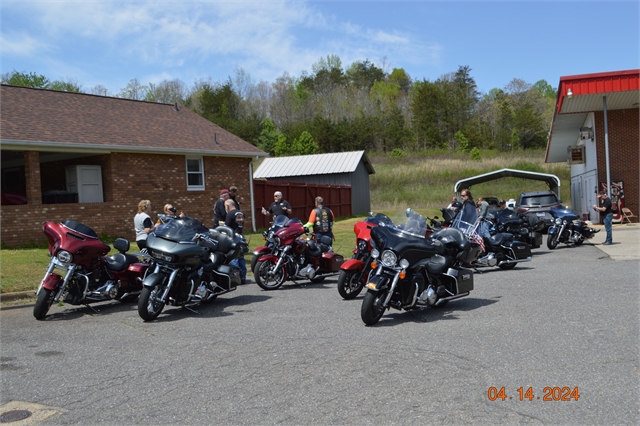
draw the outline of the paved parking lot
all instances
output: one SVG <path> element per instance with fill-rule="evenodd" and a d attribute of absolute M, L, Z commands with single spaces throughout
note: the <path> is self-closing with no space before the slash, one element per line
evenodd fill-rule
<path fill-rule="evenodd" d="M 519 264 L 514 270 L 484 269 L 476 277 L 476 287 L 470 296 L 450 303 L 444 308 L 409 312 L 389 311 L 375 327 L 365 327 L 360 318 L 361 296 L 349 302 L 339 298 L 334 279 L 302 287 L 288 282 L 281 290 L 266 292 L 252 283 L 201 307 L 199 314 L 168 306 L 156 322 L 146 323 L 139 318 L 136 304 L 102 303 L 99 315 L 86 308 L 53 307 L 46 322 L 33 319 L 31 305 L 1 308 L 1 413 L 22 408 L 34 414 L 18 424 L 103 424 L 107 425 L 240 424 L 463 424 L 639 424 L 639 260 L 616 260 L 590 243 L 577 248 L 560 245 L 557 250 L 536 249 L 532 263 Z M 566 401 L 559 400 L 565 387 L 578 394 Z"/>

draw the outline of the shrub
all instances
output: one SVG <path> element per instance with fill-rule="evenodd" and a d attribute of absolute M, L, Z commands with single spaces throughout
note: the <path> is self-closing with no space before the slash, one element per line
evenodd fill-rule
<path fill-rule="evenodd" d="M 480 152 L 480 150 L 476 147 L 474 147 L 471 151 L 469 156 L 471 160 L 477 161 L 481 161 L 482 159 Z"/>

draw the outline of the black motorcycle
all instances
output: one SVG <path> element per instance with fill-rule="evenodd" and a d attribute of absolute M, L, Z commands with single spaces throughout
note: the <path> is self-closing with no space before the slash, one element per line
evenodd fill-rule
<path fill-rule="evenodd" d="M 551 250 L 555 249 L 559 243 L 572 244 L 579 246 L 587 239 L 591 238 L 600 230 L 589 227 L 584 221 L 580 219 L 578 215 L 570 209 L 564 208 L 554 208 L 549 211 L 555 220 L 548 230 L 547 247 Z"/>
<path fill-rule="evenodd" d="M 143 320 L 150 321 L 156 319 L 166 305 L 182 306 L 191 311 L 197 313 L 193 308 L 205 301 L 213 301 L 218 295 L 233 291 L 241 282 L 240 269 L 229 264 L 233 260 L 245 255 L 249 249 L 244 236 L 223 225 L 213 230 L 209 230 L 198 220 L 186 216 L 171 220 L 160 226 L 147 238 L 147 247 L 150 258 L 149 273 L 142 283 L 143 287 L 138 304 L 138 313 Z"/>
<path fill-rule="evenodd" d="M 513 269 L 519 262 L 528 262 L 532 260 L 531 245 L 527 243 L 515 239 L 513 234 L 497 232 L 493 235 L 487 234 L 481 235 L 480 228 L 485 221 L 487 230 L 491 225 L 490 220 L 485 218 L 479 218 L 475 226 L 476 234 L 480 237 L 478 242 L 482 245 L 482 255 L 468 266 L 473 268 L 490 267 L 498 266 L 500 269 L 507 270 Z"/>
<path fill-rule="evenodd" d="M 494 216 L 493 221 L 492 234 L 499 233 L 505 233 L 512 234 L 516 240 L 529 244 L 533 250 L 542 246 L 542 231 L 545 226 L 544 221 L 531 213 L 518 214 L 508 210 L 506 210 Z"/>
<path fill-rule="evenodd" d="M 423 228 L 411 233 L 412 225 L 402 228 L 389 224 L 381 224 L 371 229 L 371 240 L 375 248 L 372 250 L 373 270 L 366 285 L 367 290 L 361 309 L 361 318 L 366 325 L 375 325 L 387 309 L 410 310 L 426 307 L 442 307 L 450 301 L 468 295 L 473 288 L 473 272 L 461 265 L 474 261 L 480 251 L 478 244 L 469 240 L 461 230 L 451 227 L 432 234 L 430 238 L 425 238 Z"/>

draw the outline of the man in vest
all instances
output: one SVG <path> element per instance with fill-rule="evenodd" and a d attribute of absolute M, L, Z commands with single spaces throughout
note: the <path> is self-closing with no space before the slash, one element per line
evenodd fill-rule
<path fill-rule="evenodd" d="M 243 230 L 244 220 L 245 220 L 244 215 L 240 210 L 236 209 L 236 202 L 232 199 L 229 198 L 223 203 L 226 211 L 226 217 L 224 225 L 234 230 L 235 233 L 242 234 Z M 231 261 L 230 264 L 239 268 L 241 276 L 241 283 L 246 284 L 246 275 L 247 271 L 245 257 L 241 257 Z"/>
<path fill-rule="evenodd" d="M 316 235 L 316 241 L 319 241 L 322 236 L 329 236 L 333 241 L 334 237 L 332 232 L 332 228 L 334 220 L 333 212 L 327 207 L 324 206 L 324 199 L 319 196 L 315 198 L 316 208 L 311 211 L 308 223 L 304 225 L 307 228 L 313 228 L 313 230 Z"/>

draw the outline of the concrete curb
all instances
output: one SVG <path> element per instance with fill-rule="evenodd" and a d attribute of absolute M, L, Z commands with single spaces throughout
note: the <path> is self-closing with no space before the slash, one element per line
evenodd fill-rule
<path fill-rule="evenodd" d="M 36 299 L 35 290 L 29 290 L 27 291 L 18 292 L 4 293 L 0 293 L 0 302 L 6 302 L 25 299 Z"/>

